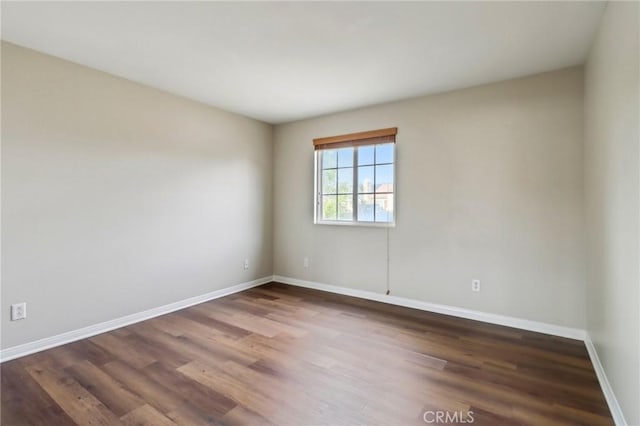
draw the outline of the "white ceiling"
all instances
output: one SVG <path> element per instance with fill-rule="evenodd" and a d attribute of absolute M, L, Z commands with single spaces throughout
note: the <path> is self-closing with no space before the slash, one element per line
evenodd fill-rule
<path fill-rule="evenodd" d="M 280 123 L 363 106 L 476 85 L 580 64 L 584 62 L 605 5 L 601 2 L 80 2 L 10 2 L 2 1 L 2 39 L 234 112 L 272 123 Z"/>

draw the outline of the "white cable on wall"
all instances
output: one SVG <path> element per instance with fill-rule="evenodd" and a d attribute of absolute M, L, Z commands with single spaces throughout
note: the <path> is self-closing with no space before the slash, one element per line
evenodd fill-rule
<path fill-rule="evenodd" d="M 390 258 L 389 237 L 389 228 L 387 228 L 386 231 L 386 294 L 389 295 L 390 293 Z"/>

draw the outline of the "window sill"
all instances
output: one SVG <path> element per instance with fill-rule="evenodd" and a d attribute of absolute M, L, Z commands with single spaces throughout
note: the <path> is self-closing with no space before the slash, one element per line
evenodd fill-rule
<path fill-rule="evenodd" d="M 394 222 L 366 222 L 344 221 L 315 221 L 314 223 L 315 225 L 344 226 L 360 227 L 383 228 L 394 228 L 397 224 Z"/>

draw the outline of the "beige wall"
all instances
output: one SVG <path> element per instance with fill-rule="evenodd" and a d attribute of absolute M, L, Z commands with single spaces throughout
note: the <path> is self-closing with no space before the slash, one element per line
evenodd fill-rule
<path fill-rule="evenodd" d="M 583 68 L 579 67 L 442 94 L 393 103 L 277 126 L 275 130 L 274 274 L 382 293 L 386 285 L 387 230 L 378 228 L 313 225 L 313 138 L 364 130 L 397 126 L 397 227 L 389 230 L 390 284 L 393 295 L 572 327 L 584 328 L 583 224 L 582 219 L 583 197 Z M 473 278 L 482 279 L 482 291 L 476 294 L 469 289 Z M 310 268 L 303 268 L 304 256 L 310 257 Z"/>
<path fill-rule="evenodd" d="M 587 329 L 593 341 L 606 374 L 629 425 L 640 425 L 640 252 L 639 248 L 640 192 L 639 158 L 640 154 L 640 107 L 639 28 L 640 2 L 609 2 L 586 66 L 585 91 L 585 181 L 586 221 L 588 234 L 587 275 Z"/>
<path fill-rule="evenodd" d="M 10 44 L 2 43 L 2 348 L 6 348 L 194 296 L 242 282 L 271 275 L 272 126 L 213 108 Z M 28 319 L 10 323 L 9 304 L 24 301 L 28 304 Z M 250 270 L 243 270 L 243 259 L 250 258 Z"/>

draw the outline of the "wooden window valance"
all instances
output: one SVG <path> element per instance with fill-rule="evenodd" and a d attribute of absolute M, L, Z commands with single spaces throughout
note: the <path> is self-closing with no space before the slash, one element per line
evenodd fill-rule
<path fill-rule="evenodd" d="M 392 128 L 388 128 L 354 133 L 329 137 L 317 138 L 313 140 L 314 149 L 316 150 L 333 149 L 345 147 L 350 147 L 362 145 L 367 145 L 387 143 L 396 143 L 397 126 Z"/>

